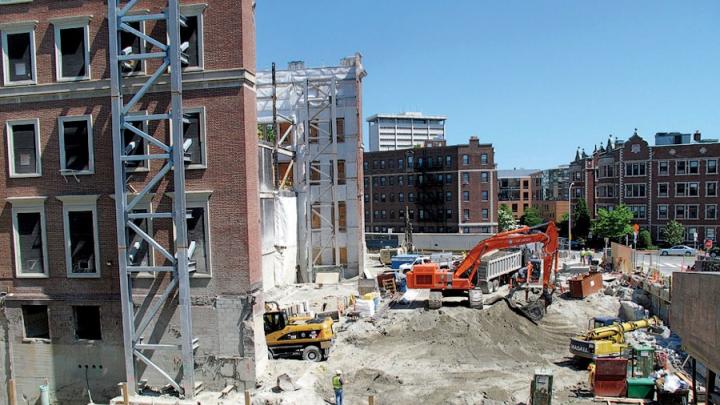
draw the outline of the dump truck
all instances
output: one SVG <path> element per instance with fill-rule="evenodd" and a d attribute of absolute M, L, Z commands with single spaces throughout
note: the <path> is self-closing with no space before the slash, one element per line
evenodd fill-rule
<path fill-rule="evenodd" d="M 570 351 L 573 355 L 581 358 L 594 359 L 600 357 L 614 357 L 619 356 L 629 347 L 625 342 L 625 333 L 641 329 L 650 329 L 662 326 L 662 321 L 657 317 L 650 318 L 636 321 L 620 323 L 614 323 L 609 325 L 596 327 L 587 331 L 586 333 L 570 339 Z M 591 319 L 591 324 L 599 324 Z"/>
<path fill-rule="evenodd" d="M 483 293 L 486 294 L 496 291 L 502 285 L 506 284 L 514 273 L 523 267 L 523 252 L 520 250 L 501 250 L 487 254 L 482 257 L 480 265 L 478 269 L 478 284 Z"/>
<path fill-rule="evenodd" d="M 328 359 L 334 340 L 333 322 L 330 317 L 322 317 L 298 316 L 290 317 L 285 310 L 281 310 L 277 302 L 267 302 L 265 312 L 263 316 L 265 334 L 269 358 L 273 359 L 281 357 L 300 357 L 305 360 L 317 362 Z"/>

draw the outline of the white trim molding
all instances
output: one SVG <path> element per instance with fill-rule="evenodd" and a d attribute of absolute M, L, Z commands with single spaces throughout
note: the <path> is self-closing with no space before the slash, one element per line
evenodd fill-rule
<path fill-rule="evenodd" d="M 26 85 L 37 84 L 36 42 L 35 37 L 35 30 L 38 24 L 36 19 L 31 21 L 26 21 L 6 23 L 0 24 L 0 31 L 2 32 L 1 41 L 3 65 L 3 85 L 7 86 Z M 22 34 L 25 33 L 29 34 L 30 38 L 29 50 L 30 54 L 30 68 L 31 80 L 10 81 L 10 69 L 8 51 L 8 45 L 7 36 L 14 34 Z"/>
<path fill-rule="evenodd" d="M 59 17 L 48 20 L 54 27 L 54 45 L 56 80 L 60 82 L 86 80 L 92 79 L 91 70 L 90 39 L 90 22 L 94 16 L 83 16 Z M 60 37 L 60 31 L 66 29 L 70 29 L 74 28 L 84 28 L 84 40 L 85 76 L 67 77 L 62 76 L 62 67 L 60 51 L 61 46 Z"/>
<path fill-rule="evenodd" d="M 55 197 L 63 203 L 63 232 L 65 244 L 65 259 L 67 278 L 98 278 L 101 276 L 100 258 L 97 205 L 98 195 L 64 195 Z M 72 250 L 69 225 L 69 212 L 80 212 L 82 211 L 88 211 L 92 213 L 94 245 L 94 259 L 95 271 L 91 273 L 74 273 L 72 270 Z"/>
<path fill-rule="evenodd" d="M 15 265 L 15 274 L 17 278 L 49 278 L 47 242 L 47 224 L 45 212 L 45 202 L 48 198 L 44 196 L 38 196 L 36 197 L 10 197 L 6 199 L 12 206 L 12 220 L 13 242 Z M 43 261 L 42 260 L 43 273 L 23 273 L 21 263 L 21 255 L 18 223 L 16 215 L 22 213 L 40 213 L 41 236 Z"/>
<path fill-rule="evenodd" d="M 34 119 L 8 120 L 6 123 L 6 132 L 8 151 L 9 178 L 19 178 L 38 177 L 42 176 L 42 159 L 40 143 L 40 128 L 39 119 L 35 118 Z M 34 131 L 35 152 L 36 170 L 34 173 L 16 173 L 15 166 L 14 135 L 12 127 L 16 125 L 34 125 Z"/>
<path fill-rule="evenodd" d="M 93 119 L 92 115 L 80 115 L 76 116 L 60 116 L 58 119 L 59 145 L 60 171 L 62 175 L 89 175 L 94 174 L 95 168 L 94 164 Z M 87 121 L 88 163 L 88 170 L 81 170 L 79 171 L 67 169 L 66 164 L 64 133 L 64 127 L 66 122 L 77 122 L 80 121 Z"/>

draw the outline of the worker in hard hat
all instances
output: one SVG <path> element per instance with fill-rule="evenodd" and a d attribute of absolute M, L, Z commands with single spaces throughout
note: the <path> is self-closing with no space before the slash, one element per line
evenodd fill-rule
<path fill-rule="evenodd" d="M 343 405 L 343 387 L 345 382 L 342 376 L 342 370 L 336 370 L 335 374 L 332 378 L 332 384 L 335 394 L 335 405 Z"/>

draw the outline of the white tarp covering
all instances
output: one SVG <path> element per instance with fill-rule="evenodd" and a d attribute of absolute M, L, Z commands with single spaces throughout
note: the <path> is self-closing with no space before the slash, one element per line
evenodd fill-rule
<path fill-rule="evenodd" d="M 263 249 L 263 257 L 262 261 L 264 289 L 267 290 L 275 286 L 284 286 L 296 282 L 297 246 L 297 204 L 296 197 L 276 196 L 272 199 L 274 211 L 271 219 L 273 223 L 263 227 L 263 240 L 269 237 L 268 233 L 272 232 L 272 249 Z"/>

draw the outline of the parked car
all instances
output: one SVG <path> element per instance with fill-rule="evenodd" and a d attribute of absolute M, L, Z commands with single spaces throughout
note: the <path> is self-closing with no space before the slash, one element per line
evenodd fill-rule
<path fill-rule="evenodd" d="M 709 250 L 709 252 L 708 252 L 711 257 L 719 257 L 720 255 L 720 246 L 716 246 Z"/>
<path fill-rule="evenodd" d="M 696 249 L 683 245 L 677 245 L 670 248 L 663 249 L 659 252 L 661 256 L 676 255 L 693 256 L 697 254 Z"/>

